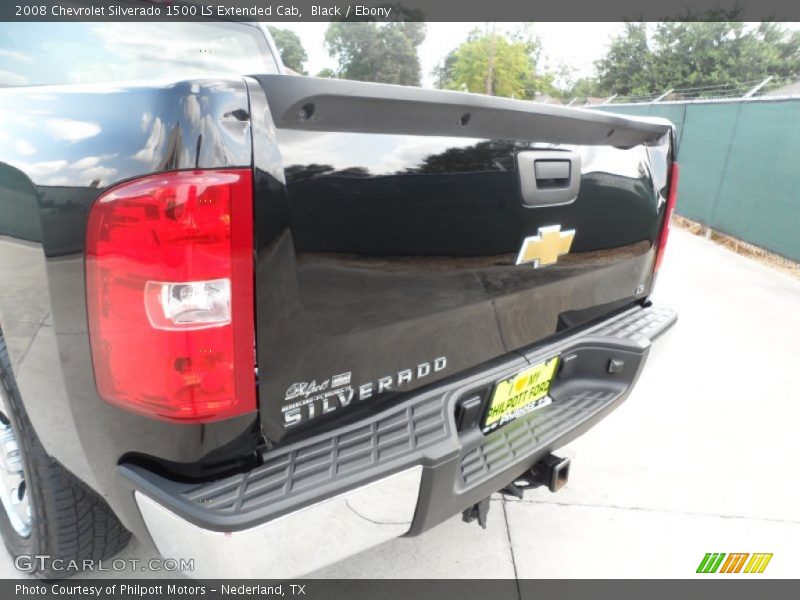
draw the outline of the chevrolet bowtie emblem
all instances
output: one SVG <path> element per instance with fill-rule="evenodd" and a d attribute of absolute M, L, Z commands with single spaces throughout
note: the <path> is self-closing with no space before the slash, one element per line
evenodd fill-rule
<path fill-rule="evenodd" d="M 524 239 L 516 263 L 517 265 L 529 263 L 533 263 L 534 268 L 554 264 L 558 261 L 558 257 L 569 252 L 576 230 L 561 231 L 561 225 L 554 225 L 545 227 L 540 227 L 536 236 L 531 236 Z"/>

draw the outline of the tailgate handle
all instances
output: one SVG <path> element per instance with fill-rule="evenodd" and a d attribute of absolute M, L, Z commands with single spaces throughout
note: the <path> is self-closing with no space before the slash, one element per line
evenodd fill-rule
<path fill-rule="evenodd" d="M 580 154 L 570 151 L 526 151 L 518 153 L 517 158 L 524 206 L 552 206 L 570 203 L 576 199 L 580 187 L 581 171 Z"/>
<path fill-rule="evenodd" d="M 535 160 L 534 167 L 537 187 L 559 187 L 563 188 L 569 186 L 570 170 L 571 164 L 569 160 Z"/>

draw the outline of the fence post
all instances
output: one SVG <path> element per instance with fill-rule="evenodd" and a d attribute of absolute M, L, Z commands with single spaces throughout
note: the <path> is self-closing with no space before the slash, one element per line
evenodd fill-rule
<path fill-rule="evenodd" d="M 769 76 L 760 83 L 754 87 L 745 94 L 744 93 L 743 98 L 749 98 L 755 95 L 759 90 L 773 79 L 773 76 Z"/>
<path fill-rule="evenodd" d="M 671 93 L 674 91 L 674 88 L 671 88 L 659 96 L 650 103 L 655 103 L 659 102 L 665 98 Z"/>
<path fill-rule="evenodd" d="M 712 204 L 708 224 L 709 228 L 716 228 L 716 217 L 718 206 L 721 200 L 723 186 L 724 188 L 725 175 L 728 169 L 732 148 L 735 142 L 743 105 L 744 103 L 740 101 L 737 104 L 736 117 L 733 125 L 729 142 L 725 151 L 723 167 L 721 172 L 720 179 Z M 711 233 L 707 234 L 710 238 Z"/>

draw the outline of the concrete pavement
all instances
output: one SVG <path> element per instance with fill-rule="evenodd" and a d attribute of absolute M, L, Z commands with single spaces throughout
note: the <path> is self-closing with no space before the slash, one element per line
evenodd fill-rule
<path fill-rule="evenodd" d="M 794 463 L 800 455 L 800 282 L 703 239 L 679 230 L 673 232 L 654 300 L 679 310 L 679 323 L 659 345 L 630 399 L 596 428 L 560 452 L 574 460 L 569 486 L 555 495 L 541 489 L 527 495 L 523 501 L 493 498 L 487 531 L 456 517 L 420 537 L 399 539 L 311 575 L 315 577 L 411 578 L 692 577 L 705 552 L 774 552 L 774 557 L 762 577 L 795 577 L 800 571 L 800 491 L 794 475 Z M 0 576 L 16 576 L 10 559 L 0 556 Z M 134 541 L 122 556 L 147 558 Z"/>

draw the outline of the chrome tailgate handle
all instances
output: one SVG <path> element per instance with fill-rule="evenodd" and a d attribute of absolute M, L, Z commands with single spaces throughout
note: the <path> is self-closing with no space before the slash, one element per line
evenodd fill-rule
<path fill-rule="evenodd" d="M 523 202 L 525 206 L 549 206 L 567 204 L 575 200 L 579 191 L 581 176 L 581 162 L 579 153 L 571 151 L 534 151 L 519 152 L 517 158 Z"/>

